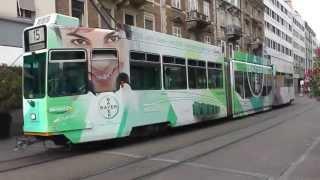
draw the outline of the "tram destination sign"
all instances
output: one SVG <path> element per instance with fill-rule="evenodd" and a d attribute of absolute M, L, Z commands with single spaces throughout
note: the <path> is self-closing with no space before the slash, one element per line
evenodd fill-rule
<path fill-rule="evenodd" d="M 26 31 L 25 34 L 25 50 L 28 51 L 33 51 L 43 49 L 47 48 L 46 47 L 46 28 L 45 26 L 41 26 L 39 27 L 33 28 Z"/>

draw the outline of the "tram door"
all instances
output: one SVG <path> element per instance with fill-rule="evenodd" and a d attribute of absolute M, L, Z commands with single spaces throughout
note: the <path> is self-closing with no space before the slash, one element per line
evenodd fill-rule
<path fill-rule="evenodd" d="M 226 94 L 227 110 L 227 115 L 228 117 L 232 117 L 233 113 L 232 104 L 232 87 L 231 83 L 232 71 L 232 61 L 228 59 L 226 59 L 224 63 L 225 73 L 225 88 Z"/>

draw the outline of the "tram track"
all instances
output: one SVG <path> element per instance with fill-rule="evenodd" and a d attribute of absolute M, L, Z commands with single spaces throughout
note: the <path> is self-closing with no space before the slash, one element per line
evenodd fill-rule
<path fill-rule="evenodd" d="M 0 173 L 3 173 L 20 169 L 28 167 L 42 164 L 55 161 L 72 157 L 83 154 L 84 153 L 77 152 L 65 151 L 61 151 L 62 149 L 58 150 L 52 150 L 27 156 L 6 160 L 0 161 Z"/>
<path fill-rule="evenodd" d="M 121 163 L 115 166 L 107 168 L 92 174 L 80 176 L 81 179 L 87 179 L 120 169 L 128 167 L 128 166 L 138 164 L 143 161 L 152 159 L 165 154 L 181 150 L 185 148 L 191 147 L 220 137 L 226 136 L 237 131 L 269 121 L 278 116 L 281 111 L 282 107 L 281 109 L 272 110 L 277 113 L 267 114 L 266 118 L 258 118 L 266 113 L 262 113 L 251 117 L 255 119 L 259 119 L 258 122 L 246 124 L 240 128 L 239 127 L 233 128 L 227 131 L 210 136 L 179 146 L 162 151 L 154 153 L 149 153 L 145 156 L 137 157 L 133 160 L 125 163 Z M 61 160 L 92 153 L 109 150 L 104 148 L 94 149 L 78 152 L 80 151 L 67 151 L 59 148 L 57 149 L 48 149 L 51 150 L 43 153 L 38 153 L 33 155 L 21 157 L 18 158 L 0 161 L 0 173 L 4 173 L 12 171 L 30 167 L 48 163 Z M 291 112 L 295 112 L 295 113 L 286 118 L 279 123 L 274 126 L 262 130 L 263 132 L 274 127 L 284 123 L 286 121 L 306 111 L 310 110 L 310 105 L 305 106 L 300 104 L 301 105 L 295 105 L 284 108 L 287 109 Z M 157 170 L 154 174 L 160 173 L 180 164 L 190 161 L 190 158 L 177 163 L 171 164 L 174 165 L 164 169 L 158 172 Z M 173 131 L 173 136 L 181 134 L 185 134 Z M 241 141 L 255 135 L 255 133 L 249 137 L 245 137 L 238 141 Z M 297 111 L 300 107 L 304 107 L 302 111 Z M 201 130 L 201 128 L 191 128 L 197 130 Z M 228 146 L 238 142 L 234 142 L 232 143 L 225 146 Z M 145 178 L 143 176 L 139 177 L 140 178 Z M 212 152 L 219 150 L 217 149 Z M 149 177 L 150 175 L 145 176 Z M 161 135 L 160 141 L 162 137 Z M 220 148 L 224 148 L 224 146 Z"/>
<path fill-rule="evenodd" d="M 79 179 L 88 179 L 102 175 L 113 171 L 131 166 L 142 162 L 147 160 L 151 160 L 162 155 L 163 155 L 181 150 L 190 147 L 212 140 L 223 137 L 238 131 L 244 130 L 250 127 L 265 123 L 280 115 L 276 113 L 263 119 L 258 122 L 253 124 L 247 125 L 243 127 L 230 130 L 226 132 L 198 140 L 191 143 L 186 144 L 159 152 L 140 157 L 135 159 L 128 163 L 124 163 L 117 166 L 107 168 L 94 174 L 88 175 Z M 312 105 L 309 105 L 299 112 L 295 112 L 302 107 L 296 105 L 291 107 L 294 107 L 290 110 L 295 114 L 290 114 L 290 116 L 285 118 L 281 118 L 282 120 L 272 125 L 250 134 L 241 138 L 235 140 L 231 142 L 210 150 L 211 151 L 205 152 L 200 154 L 172 164 L 168 166 L 146 174 L 135 178 L 136 179 L 143 179 L 151 176 L 165 171 L 171 168 L 173 168 L 179 165 L 193 160 L 206 155 L 217 151 L 232 145 L 240 142 L 249 138 L 267 131 L 273 128 L 281 125 L 288 121 L 292 118 L 309 111 L 313 109 Z M 276 109 L 275 111 L 279 111 L 282 109 Z"/>
<path fill-rule="evenodd" d="M 168 166 L 164 167 L 141 176 L 134 178 L 134 180 L 139 180 L 148 179 L 148 178 L 166 171 L 172 168 L 174 168 L 180 165 L 185 164 L 189 162 L 191 162 L 202 157 L 204 157 L 210 154 L 218 151 L 238 143 L 242 141 L 246 140 L 250 138 L 268 131 L 285 123 L 290 120 L 289 118 L 285 120 L 283 120 L 268 127 L 260 130 L 248 135 L 230 142 L 218 147 L 213 149 L 199 154 L 183 160 L 176 162 L 173 163 Z M 300 113 L 303 113 L 302 114 L 312 110 L 313 109 L 315 109 L 315 107 L 310 107 L 312 108 L 307 108 L 303 111 L 299 113 L 296 113 L 297 116 L 291 116 L 294 117 L 300 116 Z"/>

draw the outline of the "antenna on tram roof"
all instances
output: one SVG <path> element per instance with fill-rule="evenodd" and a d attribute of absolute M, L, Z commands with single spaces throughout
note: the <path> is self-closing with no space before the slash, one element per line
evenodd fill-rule
<path fill-rule="evenodd" d="M 107 8 L 103 5 L 104 4 L 99 1 L 101 0 L 89 0 L 94 7 L 95 9 L 101 17 L 104 22 L 105 22 L 109 29 L 115 30 L 115 29 L 119 28 L 119 24 L 120 25 L 117 21 L 110 13 Z M 110 18 L 115 24 L 116 25 L 114 29 L 110 23 L 107 18 Z"/>
<path fill-rule="evenodd" d="M 100 0 L 89 0 L 94 7 L 95 9 L 101 17 L 106 24 L 107 24 L 108 28 L 114 30 L 119 31 L 119 30 L 124 32 L 126 36 L 126 38 L 130 39 L 132 34 L 131 35 L 131 31 L 128 25 L 120 23 L 112 16 L 108 10 L 103 4 Z M 115 23 L 115 27 L 114 29 L 110 23 L 107 18 L 109 18 Z"/>
<path fill-rule="evenodd" d="M 14 66 L 20 59 L 23 55 L 25 53 L 23 53 L 18 56 L 16 58 L 10 65 L 10 66 Z"/>

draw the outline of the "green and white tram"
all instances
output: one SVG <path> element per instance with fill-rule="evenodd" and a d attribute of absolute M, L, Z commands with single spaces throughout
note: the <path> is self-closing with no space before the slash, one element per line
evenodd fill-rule
<path fill-rule="evenodd" d="M 264 59 L 254 56 L 249 55 L 244 53 L 237 52 L 234 58 L 231 62 L 231 66 L 232 92 L 233 116 L 237 117 L 254 113 L 271 109 L 273 104 L 273 67 L 269 64 Z"/>
<path fill-rule="evenodd" d="M 79 143 L 124 137 L 130 135 L 133 129 L 146 126 L 163 124 L 172 127 L 181 126 L 207 120 L 214 120 L 229 116 L 237 117 L 250 114 L 271 108 L 273 101 L 273 68 L 269 65 L 263 64 L 261 59 L 244 54 L 237 53 L 233 61 L 225 62 L 219 47 L 193 41 L 134 27 L 130 27 L 124 31 L 105 30 L 80 27 L 78 19 L 57 14 L 54 14 L 36 19 L 35 26 L 25 30 L 24 35 L 25 44 L 24 65 L 24 97 L 23 101 L 24 129 L 25 135 L 46 138 L 57 141 L 62 138 L 72 143 Z"/>
<path fill-rule="evenodd" d="M 288 61 L 278 58 L 273 57 L 272 59 L 274 59 L 272 63 L 274 65 L 275 69 L 275 73 L 274 78 L 275 78 L 274 91 L 274 97 L 273 104 L 276 106 L 280 106 L 284 104 L 291 104 L 294 100 L 295 98 L 293 78 L 294 70 L 293 66 L 293 62 Z"/>

